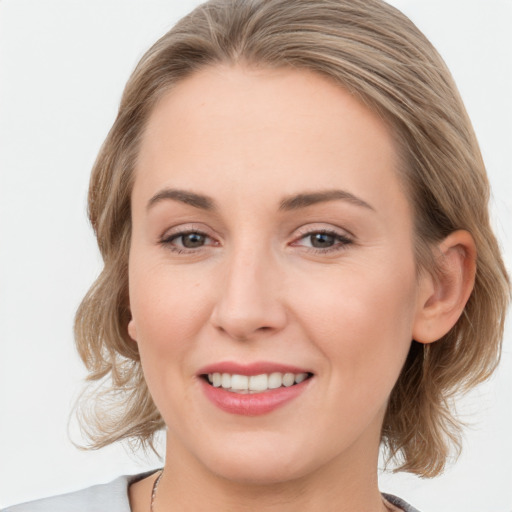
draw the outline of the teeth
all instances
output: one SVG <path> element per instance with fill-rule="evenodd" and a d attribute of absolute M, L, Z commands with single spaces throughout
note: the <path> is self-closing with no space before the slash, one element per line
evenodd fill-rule
<path fill-rule="evenodd" d="M 268 377 L 265 373 L 260 375 L 252 376 L 249 379 L 249 389 L 252 391 L 264 391 L 268 389 Z"/>
<path fill-rule="evenodd" d="M 245 376 L 235 374 L 231 376 L 231 386 L 229 386 L 233 389 L 240 390 L 245 390 L 249 389 L 249 380 L 250 380 L 248 376 Z M 222 381 L 224 384 L 224 375 L 226 374 L 223 374 L 223 381 Z"/>
<path fill-rule="evenodd" d="M 276 389 L 283 386 L 288 387 L 302 382 L 308 377 L 308 373 L 297 373 L 299 374 L 274 372 L 270 374 L 262 374 L 248 377 L 244 375 L 223 373 L 212 373 L 208 374 L 208 381 L 215 387 L 221 387 L 224 389 L 235 392 L 250 393 L 264 392 L 270 389 Z"/>
<path fill-rule="evenodd" d="M 295 376 L 295 383 L 297 383 L 297 384 L 303 381 L 307 378 L 307 374 L 306 373 L 302 373 Z"/>
<path fill-rule="evenodd" d="M 269 375 L 268 380 L 268 388 L 271 389 L 275 389 L 281 387 L 282 383 L 282 374 L 277 372 Z"/>
<path fill-rule="evenodd" d="M 225 389 L 227 389 L 231 388 L 231 375 L 226 373 L 223 373 L 221 377 L 221 387 Z"/>
<path fill-rule="evenodd" d="M 211 384 L 212 382 L 214 387 L 220 387 L 222 383 L 222 377 L 220 373 L 214 373 L 210 380 Z"/>
<path fill-rule="evenodd" d="M 283 376 L 283 385 L 287 387 L 292 386 L 294 383 L 295 382 L 295 378 L 294 374 L 290 373 L 285 373 Z"/>

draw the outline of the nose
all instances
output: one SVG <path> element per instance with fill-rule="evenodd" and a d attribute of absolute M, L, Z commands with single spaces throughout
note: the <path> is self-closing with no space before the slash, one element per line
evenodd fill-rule
<path fill-rule="evenodd" d="M 270 335 L 283 329 L 287 321 L 287 314 L 285 305 L 283 301 L 284 281 L 283 277 L 271 255 L 249 250 L 235 251 L 225 263 L 225 271 L 219 277 L 220 284 L 216 301 L 211 316 L 211 322 L 217 330 L 234 339 L 241 341 L 248 340 L 264 335 Z"/>

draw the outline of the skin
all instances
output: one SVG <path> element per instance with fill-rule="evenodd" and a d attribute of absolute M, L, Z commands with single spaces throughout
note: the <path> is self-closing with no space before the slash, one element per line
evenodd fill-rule
<path fill-rule="evenodd" d="M 180 83 L 156 105 L 143 136 L 132 195 L 133 228 L 129 264 L 131 319 L 127 330 L 138 345 L 149 390 L 167 425 L 167 458 L 154 510 L 189 510 L 370 511 L 387 510 L 377 487 L 377 465 L 381 427 L 388 399 L 413 340 L 434 342 L 455 323 L 471 290 L 474 249 L 470 236 L 463 232 L 454 233 L 438 247 L 450 278 L 435 280 L 426 273 L 418 273 L 414 259 L 412 211 L 396 172 L 397 154 L 388 125 L 349 94 L 323 77 L 304 71 L 218 66 L 201 70 Z M 250 418 L 223 412 L 205 398 L 197 373 L 202 366 L 221 361 L 269 361 L 293 365 L 314 373 L 304 393 L 271 413 Z M 282 203 L 301 194 L 343 190 L 345 196 L 283 210 Z M 133 511 L 148 510 L 153 476 L 129 488 Z M 216 208 L 208 210 L 181 197 L 169 197 L 168 189 L 208 196 Z M 192 248 L 185 248 L 182 232 L 202 233 Z M 317 248 L 318 232 L 331 232 Z"/>

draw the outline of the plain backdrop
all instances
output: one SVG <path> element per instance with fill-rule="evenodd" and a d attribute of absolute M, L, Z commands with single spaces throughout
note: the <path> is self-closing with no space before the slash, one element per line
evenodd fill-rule
<path fill-rule="evenodd" d="M 72 331 L 73 314 L 79 302 L 102 266 L 85 212 L 89 172 L 97 152 L 113 120 L 125 81 L 143 52 L 178 19 L 199 2 L 187 0 L 0 0 L 0 506 L 76 489 L 161 465 L 157 458 L 131 457 L 121 445 L 90 453 L 77 450 L 69 441 L 67 425 L 71 407 L 81 388 L 85 373 L 75 352 Z M 391 2 L 408 14 L 435 44 L 452 70 L 477 132 L 493 188 L 492 218 L 510 270 L 512 266 L 512 152 L 512 0 L 396 0 Z M 438 479 L 421 480 L 409 475 L 381 475 L 381 489 L 404 497 L 423 512 L 512 512 L 512 333 L 509 325 L 501 368 L 492 380 L 461 401 L 461 412 L 471 425 L 466 434 L 464 455 Z M 79 440 L 75 426 L 70 433 Z"/>

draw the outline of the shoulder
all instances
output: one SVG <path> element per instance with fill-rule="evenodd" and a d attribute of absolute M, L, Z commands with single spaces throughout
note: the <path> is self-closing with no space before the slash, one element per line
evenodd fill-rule
<path fill-rule="evenodd" d="M 388 502 L 402 510 L 404 512 L 419 512 L 419 511 L 400 498 L 390 494 L 382 493 L 382 495 Z"/>
<path fill-rule="evenodd" d="M 105 484 L 96 485 L 78 491 L 42 499 L 21 504 L 6 508 L 1 512 L 104 512 L 130 512 L 130 506 L 128 496 L 128 488 L 130 484 L 150 474 L 145 472 L 144 474 L 128 476 L 122 476 L 109 483 Z"/>

